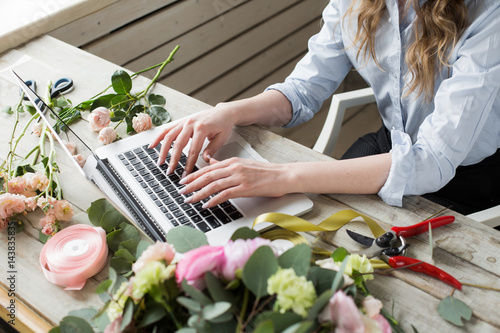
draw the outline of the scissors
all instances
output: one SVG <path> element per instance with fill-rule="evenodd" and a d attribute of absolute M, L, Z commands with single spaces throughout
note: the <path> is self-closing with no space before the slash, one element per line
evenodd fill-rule
<path fill-rule="evenodd" d="M 432 229 L 446 225 L 455 221 L 455 217 L 451 216 L 442 216 L 422 221 L 412 226 L 400 227 L 394 226 L 387 232 L 375 239 L 370 237 L 364 236 L 350 230 L 346 230 L 349 236 L 357 242 L 367 247 L 367 248 L 357 253 L 364 254 L 369 258 L 378 257 L 384 261 L 392 268 L 400 268 L 405 267 L 413 271 L 422 273 L 440 280 L 460 290 L 462 289 L 462 284 L 452 276 L 444 271 L 428 263 L 412 258 L 406 256 L 409 245 L 406 241 L 405 237 L 411 237 L 428 231 L 429 227 Z"/>
<path fill-rule="evenodd" d="M 57 80 L 50 90 L 50 95 L 52 99 L 60 95 L 64 92 L 70 92 L 73 88 L 73 80 L 70 78 L 64 77 Z M 28 80 L 24 82 L 32 91 L 36 93 L 36 80 Z M 38 98 L 35 102 L 39 106 L 41 111 L 44 112 L 45 107 Z M 29 100 L 27 96 L 24 96 L 23 99 L 25 100 Z M 22 96 L 23 92 L 22 89 L 20 89 L 19 92 Z"/>

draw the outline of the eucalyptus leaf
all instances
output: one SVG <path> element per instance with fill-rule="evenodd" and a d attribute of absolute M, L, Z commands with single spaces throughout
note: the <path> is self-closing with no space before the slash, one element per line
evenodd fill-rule
<path fill-rule="evenodd" d="M 73 316 L 65 316 L 60 323 L 60 332 L 63 333 L 92 333 L 94 332 L 90 324 L 84 319 L 79 317 Z"/>
<path fill-rule="evenodd" d="M 118 274 L 121 274 L 126 273 L 130 271 L 132 266 L 132 262 L 131 261 L 116 257 L 114 257 L 110 259 L 110 266 L 114 269 L 115 269 Z"/>
<path fill-rule="evenodd" d="M 135 253 L 136 258 L 138 258 L 142 255 L 143 251 L 145 251 L 148 247 L 152 245 L 152 243 L 147 241 L 141 240 L 140 240 L 137 245 Z"/>
<path fill-rule="evenodd" d="M 284 333 L 307 333 L 313 331 L 312 329 L 314 324 L 315 324 L 315 321 L 303 321 L 290 326 L 281 332 Z"/>
<path fill-rule="evenodd" d="M 180 253 L 184 253 L 191 250 L 198 248 L 204 245 L 209 245 L 207 238 L 205 234 L 199 230 L 190 227 L 184 226 L 180 226 L 171 229 L 167 234 L 167 242 L 173 245 L 176 251 Z"/>
<path fill-rule="evenodd" d="M 307 279 L 313 283 L 318 294 L 318 295 L 330 289 L 337 272 L 327 269 L 322 268 L 317 266 L 312 266 L 308 273 Z"/>
<path fill-rule="evenodd" d="M 236 299 L 234 294 L 229 290 L 225 288 L 219 278 L 218 278 L 211 272 L 206 272 L 205 275 L 205 280 L 207 287 L 208 292 L 214 301 L 219 302 L 223 301 L 227 302 L 231 304 L 236 304 Z"/>
<path fill-rule="evenodd" d="M 198 333 L 196 329 L 189 327 L 185 327 L 180 329 L 176 331 L 174 332 L 176 333 Z"/>
<path fill-rule="evenodd" d="M 147 306 L 147 310 L 139 323 L 137 327 L 138 329 L 147 327 L 148 326 L 157 322 L 164 318 L 167 314 L 166 310 L 161 306 L 156 304 L 152 304 L 154 305 L 149 305 Z"/>
<path fill-rule="evenodd" d="M 338 290 L 343 284 L 344 280 L 343 275 L 344 272 L 346 267 L 349 260 L 349 258 L 348 256 L 344 258 L 338 272 L 337 273 L 334 278 L 331 288 L 334 292 Z"/>
<path fill-rule="evenodd" d="M 38 237 L 41 243 L 45 244 L 48 240 L 50 237 L 50 236 L 45 234 L 40 231 L 42 230 L 39 230 L 39 237 Z"/>
<path fill-rule="evenodd" d="M 88 216 L 91 223 L 97 226 L 101 226 L 101 219 L 104 214 L 108 211 L 112 210 L 116 210 L 115 209 L 106 199 L 102 198 L 95 201 L 91 203 L 91 205 L 87 210 Z"/>
<path fill-rule="evenodd" d="M 271 320 L 267 320 L 260 323 L 256 328 L 254 332 L 257 333 L 274 333 L 275 331 L 273 322 Z"/>
<path fill-rule="evenodd" d="M 260 235 L 260 234 L 254 230 L 251 229 L 247 227 L 241 227 L 234 232 L 231 238 L 231 240 L 236 241 L 234 240 L 241 239 L 245 240 L 248 239 L 253 239 L 261 236 Z"/>
<path fill-rule="evenodd" d="M 154 94 L 150 94 L 148 97 L 148 100 L 149 104 L 153 105 L 157 105 L 162 106 L 166 103 L 166 99 L 161 95 Z"/>
<path fill-rule="evenodd" d="M 470 307 L 466 304 L 460 300 L 455 298 L 452 296 L 448 296 L 439 303 L 438 308 L 438 312 L 440 316 L 444 319 L 457 326 L 463 326 L 464 324 L 462 318 L 467 321 L 471 319 L 472 315 L 472 311 Z"/>
<path fill-rule="evenodd" d="M 159 126 L 161 125 L 169 122 L 171 118 L 169 113 L 167 110 L 160 106 L 153 106 L 147 110 L 151 118 L 152 122 L 155 126 Z"/>
<path fill-rule="evenodd" d="M 260 323 L 269 321 L 273 323 L 274 328 L 276 332 L 280 332 L 292 325 L 301 321 L 303 318 L 295 313 L 290 311 L 283 313 L 271 311 L 266 311 L 268 312 L 263 312 L 258 315 L 256 319 L 256 324 L 259 325 Z"/>
<path fill-rule="evenodd" d="M 324 291 L 315 301 L 309 310 L 307 315 L 307 319 L 313 321 L 318 317 L 320 313 L 325 307 L 329 302 L 329 301 L 333 295 L 333 291 L 329 289 L 329 290 Z"/>
<path fill-rule="evenodd" d="M 119 244 L 118 250 L 123 249 L 125 249 L 129 251 L 135 258 L 138 258 L 138 256 L 136 256 L 136 250 L 139 243 L 137 240 L 133 239 L 129 239 Z"/>
<path fill-rule="evenodd" d="M 284 252 L 278 259 L 279 265 L 283 268 L 293 268 L 295 272 L 298 276 L 305 276 L 309 270 L 311 257 L 311 250 L 309 246 L 305 244 L 299 244 Z"/>
<path fill-rule="evenodd" d="M 122 222 L 119 226 L 124 232 L 127 240 L 129 239 L 133 239 L 139 241 L 140 239 L 140 235 L 138 230 L 134 226 L 127 222 Z"/>
<path fill-rule="evenodd" d="M 81 318 L 86 320 L 91 324 L 92 324 L 94 316 L 96 316 L 98 312 L 96 308 L 90 307 L 88 308 L 80 309 L 71 311 L 67 314 L 70 316 L 73 316 Z"/>
<path fill-rule="evenodd" d="M 99 294 L 108 292 L 109 289 L 113 283 L 114 282 L 110 279 L 108 279 L 100 283 L 96 289 L 96 293 Z"/>
<path fill-rule="evenodd" d="M 247 261 L 243 269 L 242 276 L 243 282 L 257 298 L 261 298 L 262 296 L 267 295 L 267 281 L 278 269 L 278 261 L 271 249 L 267 246 L 261 246 L 253 253 Z"/>
<path fill-rule="evenodd" d="M 202 309 L 201 304 L 198 302 L 190 298 L 184 297 L 181 296 L 176 299 L 178 303 L 187 309 L 191 311 L 196 313 L 201 311 Z"/>
<path fill-rule="evenodd" d="M 125 220 L 125 219 L 119 211 L 115 210 L 108 210 L 102 215 L 100 223 L 102 228 L 108 233 L 114 229 L 121 223 L 127 220 Z"/>
<path fill-rule="evenodd" d="M 203 293 L 187 283 L 184 279 L 181 284 L 184 291 L 187 294 L 202 305 L 205 306 L 213 303 L 212 300 Z"/>
<path fill-rule="evenodd" d="M 129 298 L 126 302 L 125 305 L 122 317 L 122 321 L 120 327 L 120 331 L 124 331 L 127 326 L 131 323 L 133 317 L 134 311 L 134 304 L 133 300 Z"/>
<path fill-rule="evenodd" d="M 332 258 L 334 262 L 342 262 L 347 255 L 349 255 L 349 253 L 345 248 L 341 247 L 339 247 L 331 254 L 331 258 Z"/>
<path fill-rule="evenodd" d="M 109 247 L 113 252 L 117 251 L 119 246 L 121 242 L 128 240 L 123 230 L 119 229 L 111 232 L 106 235 L 106 240 Z"/>
<path fill-rule="evenodd" d="M 224 314 L 231 308 L 231 304 L 227 302 L 215 302 L 215 303 L 205 306 L 202 310 L 202 315 L 205 320 L 209 321 L 214 319 Z"/>
<path fill-rule="evenodd" d="M 122 248 L 120 249 L 118 249 L 114 254 L 114 256 L 131 262 L 135 262 L 136 260 L 136 258 L 132 255 L 128 249 Z"/>
<path fill-rule="evenodd" d="M 132 80 L 129 74 L 126 72 L 122 70 L 118 70 L 113 73 L 113 74 L 111 78 L 113 90 L 117 93 L 120 94 L 126 94 L 130 92 L 132 87 Z"/>

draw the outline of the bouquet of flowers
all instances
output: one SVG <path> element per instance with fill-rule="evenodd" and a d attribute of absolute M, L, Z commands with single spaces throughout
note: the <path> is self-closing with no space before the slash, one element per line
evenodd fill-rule
<path fill-rule="evenodd" d="M 229 242 L 223 246 L 211 246 L 202 232 L 189 227 L 178 227 L 169 231 L 166 242 L 150 243 L 140 239 L 137 231 L 133 232 L 125 222 L 116 222 L 112 229 L 106 216 L 114 216 L 113 207 L 103 201 L 93 204 L 89 209 L 89 218 L 94 224 L 102 226 L 108 231 L 107 242 L 114 253 L 110 266 L 109 279 L 101 283 L 96 291 L 105 304 L 101 309 L 92 308 L 74 311 L 62 320 L 57 330 L 63 332 L 70 327 L 78 327 L 83 331 L 128 332 L 309 332 L 381 332 L 402 331 L 396 321 L 382 309 L 382 303 L 368 293 L 365 281 L 373 278 L 373 268 L 366 256 L 350 255 L 341 248 L 326 259 L 314 260 L 311 248 L 305 244 L 297 245 L 282 253 L 267 239 L 261 238 L 257 232 L 247 228 L 242 228 L 236 231 Z"/>

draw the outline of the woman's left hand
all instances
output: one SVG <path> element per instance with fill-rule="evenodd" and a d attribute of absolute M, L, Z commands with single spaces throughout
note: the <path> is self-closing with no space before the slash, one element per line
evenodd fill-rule
<path fill-rule="evenodd" d="M 252 197 L 257 196 L 278 197 L 288 193 L 289 182 L 286 181 L 287 169 L 284 165 L 239 158 L 231 158 L 226 160 L 220 161 L 210 158 L 210 165 L 203 168 L 187 176 L 181 180 L 181 184 L 187 185 L 178 193 L 187 194 L 195 192 L 186 202 L 194 203 L 210 196 L 214 195 L 209 201 L 204 204 L 204 208 L 212 207 L 229 199 L 241 197 Z"/>

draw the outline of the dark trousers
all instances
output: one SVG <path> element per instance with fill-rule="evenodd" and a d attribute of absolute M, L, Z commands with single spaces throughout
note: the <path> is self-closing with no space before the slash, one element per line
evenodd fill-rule
<path fill-rule="evenodd" d="M 441 189 L 436 192 L 423 195 L 425 198 L 465 215 L 495 206 L 500 204 L 500 148 L 496 153 L 480 162 L 476 164 L 468 166 L 459 166 L 453 179 Z M 346 159 L 384 153 L 391 151 L 391 143 L 390 132 L 383 126 L 378 132 L 368 134 L 358 139 L 346 152 L 341 159 Z"/>

